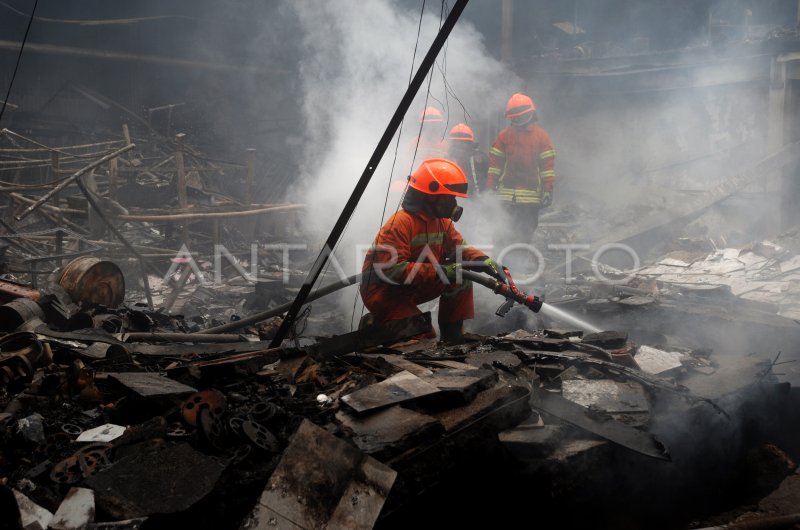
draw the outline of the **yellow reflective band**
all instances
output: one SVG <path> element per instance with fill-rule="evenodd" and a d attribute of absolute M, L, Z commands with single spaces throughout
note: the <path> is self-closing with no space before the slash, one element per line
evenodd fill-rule
<path fill-rule="evenodd" d="M 410 245 L 411 247 L 428 245 L 431 244 L 435 245 L 443 243 L 444 239 L 444 232 L 435 232 L 431 233 L 422 233 L 415 236 L 411 239 Z"/>
<path fill-rule="evenodd" d="M 489 174 L 496 175 L 500 175 L 502 171 L 500 168 L 489 168 L 488 173 Z"/>
<path fill-rule="evenodd" d="M 506 156 L 504 152 L 501 150 L 494 147 L 490 148 L 489 153 L 496 156 L 505 158 L 504 157 Z"/>
<path fill-rule="evenodd" d="M 538 190 L 534 190 L 522 188 L 508 188 L 502 187 L 497 191 L 502 193 L 520 196 L 538 196 Z"/>
<path fill-rule="evenodd" d="M 539 191 L 535 190 L 506 188 L 501 187 L 497 190 L 496 194 L 498 198 L 504 201 L 522 204 L 536 204 L 540 203 Z"/>
<path fill-rule="evenodd" d="M 555 177 L 555 171 L 553 170 L 546 170 L 541 172 L 540 171 L 540 176 L 543 177 Z"/>
<path fill-rule="evenodd" d="M 556 153 L 555 149 L 549 149 L 551 150 L 544 151 L 540 153 L 539 158 L 541 159 L 545 159 L 553 157 L 557 156 L 556 155 Z"/>
<path fill-rule="evenodd" d="M 514 197 L 498 196 L 498 199 L 502 201 L 502 202 L 506 202 L 518 204 L 540 204 L 540 197 L 523 198 L 519 197 Z"/>

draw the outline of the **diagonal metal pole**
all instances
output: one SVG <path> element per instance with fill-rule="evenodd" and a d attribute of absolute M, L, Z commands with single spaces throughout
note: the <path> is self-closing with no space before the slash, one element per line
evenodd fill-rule
<path fill-rule="evenodd" d="M 160 271 L 155 270 L 154 266 L 147 261 L 121 233 L 108 218 L 100 206 L 95 199 L 92 193 L 81 180 L 79 175 L 75 180 L 75 182 L 91 207 L 104 222 L 110 230 L 128 250 L 138 258 L 140 266 L 140 271 L 149 308 L 153 311 L 154 307 L 151 291 L 147 274 L 148 266 L 160 275 Z"/>
<path fill-rule="evenodd" d="M 417 93 L 433 65 L 438 54 L 467 4 L 469 0 L 458 0 L 445 21 L 420 65 L 406 92 L 378 143 L 351 195 L 333 228 L 323 248 L 317 258 L 269 347 L 278 347 L 286 336 L 300 310 L 327 262 L 328 258 L 339 239 L 378 165 Z"/>

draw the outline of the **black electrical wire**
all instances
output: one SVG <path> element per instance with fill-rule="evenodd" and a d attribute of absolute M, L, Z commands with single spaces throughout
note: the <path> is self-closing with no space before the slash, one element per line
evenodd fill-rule
<path fill-rule="evenodd" d="M 380 223 L 378 230 L 383 226 L 390 192 L 395 170 L 399 149 L 400 140 L 402 133 L 404 121 L 401 121 L 397 135 L 393 159 L 385 194 L 384 201 Z M 413 79 L 414 67 L 421 33 L 421 29 L 425 8 L 426 0 L 423 0 L 419 17 L 418 28 L 407 85 L 408 87 Z M 359 293 L 357 291 L 354 296 L 353 308 L 351 316 L 350 330 L 352 331 Z M 395 208 L 395 214 L 399 210 L 402 199 Z M 359 321 L 363 316 L 364 310 L 363 306 L 362 308 Z M 371 275 L 371 269 L 367 275 Z M 408 183 L 405 184 L 407 189 Z"/>
<path fill-rule="evenodd" d="M 447 116 L 442 139 L 446 136 L 449 126 L 449 105 L 448 94 L 452 95 L 460 105 L 465 115 L 465 121 L 468 114 L 464 105 L 450 86 L 446 78 L 446 56 L 449 42 L 445 42 L 442 52 L 443 56 L 442 61 L 443 69 L 438 60 L 434 63 L 442 75 L 445 92 L 446 105 L 431 93 L 431 86 L 433 73 L 431 69 L 426 92 L 425 107 L 427 107 L 429 97 L 437 102 L 441 107 L 446 109 Z M 390 179 L 386 191 L 380 227 L 384 222 L 389 193 L 396 162 L 402 126 L 402 122 L 396 144 L 394 158 L 390 175 Z M 423 0 L 418 27 L 417 39 L 414 51 L 409 82 L 413 73 L 413 68 L 420 36 L 425 4 Z M 443 23 L 450 10 L 447 0 L 442 0 L 440 13 L 439 30 Z M 409 172 L 413 171 L 422 131 L 423 125 L 421 122 Z M 358 293 L 354 297 L 353 310 L 351 316 L 351 331 L 353 326 L 354 317 L 357 305 Z M 399 210 L 402 200 L 402 196 L 396 208 L 395 213 Z M 359 318 L 363 317 L 364 310 L 363 306 Z M 406 187 L 403 193 L 407 191 L 408 183 L 406 183 Z"/>
<path fill-rule="evenodd" d="M 442 74 L 445 93 L 445 103 L 443 107 L 445 110 L 446 121 L 444 130 L 442 132 L 442 141 L 447 137 L 447 132 L 450 128 L 450 116 L 449 101 L 447 89 L 447 83 L 442 68 L 439 64 L 443 65 L 446 71 L 446 61 L 449 42 L 446 42 L 442 51 L 442 58 L 440 62 L 436 62 L 434 63 L 439 69 Z M 446 0 L 442 0 L 440 12 L 440 28 L 445 15 L 446 4 Z"/>
<path fill-rule="evenodd" d="M 471 116 L 451 85 L 448 81 L 446 76 L 447 66 L 447 56 L 449 41 L 443 48 L 441 61 L 437 61 L 435 64 L 442 76 L 445 92 L 445 103 L 443 106 L 441 101 L 432 96 L 439 104 L 446 108 L 448 120 L 446 130 L 449 130 L 450 109 L 449 108 L 449 96 L 457 101 L 461 108 L 464 117 L 463 122 L 468 124 L 471 119 Z M 447 0 L 443 0 L 442 7 L 444 16 L 449 13 L 449 6 Z"/>
<path fill-rule="evenodd" d="M 330 255 L 324 250 L 335 246 L 364 193 L 375 171 L 411 105 L 426 76 L 431 70 L 437 55 L 453 29 L 469 0 L 457 0 L 449 15 L 434 39 L 411 82 L 374 150 L 339 217 L 332 228 L 324 247 L 314 263 L 271 343 L 275 347 L 280 345 L 318 278 Z"/>
<path fill-rule="evenodd" d="M 11 77 L 6 95 L 2 107 L 0 110 L 0 123 L 1 121 L 8 103 L 8 99 L 10 96 L 13 84 L 18 70 L 23 52 L 31 27 L 38 4 L 38 0 L 35 0 L 24 36 L 20 48 L 14 69 Z"/>
<path fill-rule="evenodd" d="M 158 15 L 154 16 L 149 16 L 124 19 L 60 19 L 40 17 L 35 17 L 37 21 L 45 22 L 86 26 L 126 25 L 140 22 L 155 21 L 169 19 L 180 19 L 193 21 L 202 20 L 194 17 L 179 15 Z M 23 16 L 27 15 L 23 12 L 18 10 L 5 2 L 0 1 L 0 6 L 4 7 L 14 13 Z"/>

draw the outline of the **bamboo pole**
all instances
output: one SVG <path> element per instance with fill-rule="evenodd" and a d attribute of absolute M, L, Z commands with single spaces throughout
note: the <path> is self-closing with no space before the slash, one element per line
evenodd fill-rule
<path fill-rule="evenodd" d="M 185 133 L 180 133 L 175 136 L 177 147 L 175 154 L 175 159 L 177 171 L 177 191 L 179 207 L 183 209 L 188 208 L 187 187 L 184 163 L 184 143 Z M 182 240 L 184 244 L 189 245 L 188 223 L 184 223 L 182 227 Z"/>
<path fill-rule="evenodd" d="M 118 220 L 129 221 L 156 222 L 163 221 L 174 221 L 204 219 L 223 219 L 253 216 L 267 213 L 291 211 L 305 208 L 306 204 L 288 204 L 235 212 L 205 212 L 191 213 L 169 214 L 157 214 L 153 215 L 143 214 L 130 214 L 117 216 Z"/>
<path fill-rule="evenodd" d="M 103 164 L 109 160 L 117 157 L 121 154 L 126 152 L 134 148 L 136 144 L 130 144 L 107 155 L 85 166 L 73 174 L 57 185 L 19 215 L 15 217 L 18 222 L 37 209 L 43 204 L 60 191 L 78 179 L 84 174 L 93 169 Z"/>

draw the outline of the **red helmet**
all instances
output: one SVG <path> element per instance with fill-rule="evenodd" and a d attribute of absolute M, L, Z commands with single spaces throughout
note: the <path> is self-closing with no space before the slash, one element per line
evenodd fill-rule
<path fill-rule="evenodd" d="M 536 109 L 530 97 L 521 93 L 514 93 L 507 102 L 505 114 L 506 118 L 511 118 L 534 112 Z"/>
<path fill-rule="evenodd" d="M 453 141 L 469 141 L 474 142 L 474 133 L 470 127 L 463 123 L 459 123 L 452 128 L 449 133 L 448 140 Z"/>
<path fill-rule="evenodd" d="M 421 123 L 444 122 L 444 118 L 441 111 L 435 107 L 430 106 L 425 108 L 420 117 Z"/>
<path fill-rule="evenodd" d="M 424 161 L 411 176 L 409 186 L 423 193 L 431 195 L 450 195 L 458 197 L 467 197 L 467 178 L 463 171 L 455 162 L 445 159 L 435 158 Z"/>

